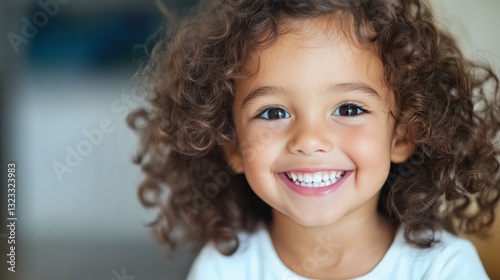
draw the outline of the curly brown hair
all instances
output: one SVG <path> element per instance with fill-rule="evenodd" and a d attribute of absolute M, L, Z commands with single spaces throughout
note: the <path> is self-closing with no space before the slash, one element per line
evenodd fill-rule
<path fill-rule="evenodd" d="M 244 62 L 273 43 L 282 32 L 283 23 L 333 16 L 347 18 L 358 44 L 375 48 L 383 64 L 385 80 L 392 90 L 398 110 L 394 115 L 397 122 L 407 124 L 406 138 L 414 145 L 414 152 L 405 163 L 391 165 L 391 170 L 382 190 L 378 209 L 395 224 L 405 223 L 405 237 L 411 244 L 427 248 L 437 241 L 434 237 L 423 239 L 419 233 L 443 228 L 453 233 L 472 233 L 484 235 L 493 222 L 495 209 L 500 198 L 499 149 L 495 143 L 500 127 L 500 107 L 498 79 L 489 65 L 468 61 L 460 51 L 455 40 L 446 32 L 438 28 L 427 4 L 417 0 L 299 0 L 219 0 L 203 2 L 159 41 L 152 50 L 149 61 L 137 74 L 153 94 L 148 108 L 143 108 L 129 115 L 129 125 L 142 136 L 137 160 L 146 176 L 139 188 L 139 197 L 144 206 L 161 209 L 157 218 L 151 225 L 159 241 L 175 246 L 181 238 L 199 245 L 212 240 L 222 254 L 231 255 L 238 247 L 237 232 L 254 230 L 258 222 L 272 220 L 271 209 L 251 189 L 243 175 L 232 172 L 224 159 L 221 146 L 234 137 L 231 112 L 236 80 L 249 78 L 252 74 Z"/>

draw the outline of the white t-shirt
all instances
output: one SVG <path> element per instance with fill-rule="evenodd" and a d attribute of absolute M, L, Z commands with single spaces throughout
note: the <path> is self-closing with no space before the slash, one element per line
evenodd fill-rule
<path fill-rule="evenodd" d="M 470 280 L 489 279 L 483 267 L 476 250 L 471 242 L 453 235 L 445 231 L 436 232 L 436 236 L 441 242 L 428 249 L 420 249 L 410 245 L 405 242 L 403 231 L 400 227 L 391 246 L 382 259 L 372 271 L 365 275 L 354 279 L 360 280 L 377 279 L 393 279 L 397 280 L 406 279 L 465 279 Z M 237 251 L 231 256 L 225 256 L 219 253 L 212 243 L 206 244 L 194 262 L 188 275 L 187 280 L 226 280 L 299 280 L 307 279 L 295 273 L 282 263 L 274 248 L 268 232 L 264 226 L 260 226 L 254 234 L 243 233 L 239 235 L 240 245 Z M 312 256 L 304 262 L 303 269 L 314 269 L 316 259 Z"/>

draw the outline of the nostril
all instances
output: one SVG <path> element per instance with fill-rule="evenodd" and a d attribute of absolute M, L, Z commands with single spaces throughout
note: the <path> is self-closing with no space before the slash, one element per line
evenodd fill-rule
<path fill-rule="evenodd" d="M 312 147 L 308 149 L 306 148 L 297 148 L 295 151 L 295 153 L 299 153 L 301 154 L 308 155 L 320 153 L 326 153 L 331 148 L 316 148 Z M 293 152 L 294 152 L 293 148 L 292 151 Z"/>
<path fill-rule="evenodd" d="M 328 133 L 324 131 L 312 130 L 312 126 L 308 126 L 304 129 L 297 129 L 297 130 L 289 141 L 288 144 L 288 148 L 291 153 L 305 155 L 309 155 L 325 153 L 329 152 L 333 147 L 333 143 L 331 137 Z"/>

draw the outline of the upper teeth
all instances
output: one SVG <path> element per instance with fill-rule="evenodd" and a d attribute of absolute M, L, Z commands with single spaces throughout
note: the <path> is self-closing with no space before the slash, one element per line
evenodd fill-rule
<path fill-rule="evenodd" d="M 286 172 L 287 175 L 295 184 L 303 186 L 317 187 L 324 186 L 332 184 L 342 177 L 345 171 L 322 171 L 320 172 L 309 173 L 303 172 Z"/>

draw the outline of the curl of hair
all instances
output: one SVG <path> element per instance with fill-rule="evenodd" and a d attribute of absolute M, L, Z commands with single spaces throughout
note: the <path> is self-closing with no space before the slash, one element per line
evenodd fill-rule
<path fill-rule="evenodd" d="M 231 111 L 235 91 L 233 82 L 253 75 L 245 66 L 249 58 L 274 42 L 283 31 L 283 22 L 296 22 L 340 15 L 349 17 L 354 36 L 360 44 L 375 47 L 383 64 L 386 82 L 394 92 L 397 111 L 394 115 L 396 121 L 407 125 L 406 137 L 415 147 L 413 154 L 406 162 L 393 165 L 383 189 L 378 209 L 396 224 L 405 223 L 405 239 L 418 247 L 428 247 L 439 240 L 420 234 L 442 228 L 454 233 L 464 232 L 484 235 L 493 222 L 495 209 L 500 198 L 499 147 L 494 144 L 500 129 L 500 108 L 498 79 L 489 66 L 475 63 L 464 58 L 453 38 L 438 28 L 427 5 L 418 0 L 357 0 L 220 0 L 202 2 L 193 14 L 181 21 L 174 32 L 157 43 L 152 52 L 149 61 L 138 74 L 148 86 L 153 95 L 150 101 L 151 108 L 144 108 L 128 116 L 129 125 L 140 134 L 141 141 L 136 161 L 141 165 L 146 177 L 139 187 L 139 196 L 144 206 L 161 209 L 152 226 L 159 241 L 175 246 L 179 240 L 172 230 L 181 229 L 183 238 L 199 245 L 212 240 L 222 254 L 231 255 L 238 247 L 237 231 L 253 231 L 258 221 L 271 221 L 271 208 L 253 193 L 243 175 L 234 174 L 227 166 L 220 147 L 234 136 Z M 160 199 L 162 192 L 169 192 L 166 201 Z"/>

